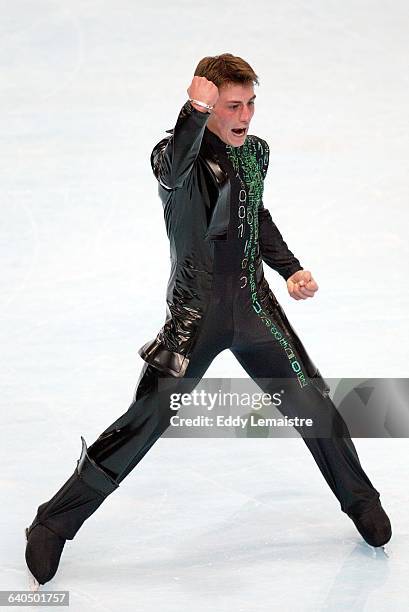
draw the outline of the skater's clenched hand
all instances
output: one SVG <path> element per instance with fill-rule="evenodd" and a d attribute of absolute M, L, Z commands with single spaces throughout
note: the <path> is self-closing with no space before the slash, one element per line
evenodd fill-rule
<path fill-rule="evenodd" d="M 318 288 L 317 282 L 313 279 L 311 272 L 306 270 L 299 270 L 287 279 L 287 286 L 290 296 L 297 300 L 302 299 L 306 299 L 309 297 L 313 297 Z"/>
<path fill-rule="evenodd" d="M 192 81 L 187 91 L 189 98 L 192 98 L 213 106 L 216 104 L 219 96 L 219 91 L 217 86 L 211 81 L 204 77 L 198 76 L 194 76 Z M 202 112 L 209 112 L 207 109 L 193 103 L 194 108 Z"/>

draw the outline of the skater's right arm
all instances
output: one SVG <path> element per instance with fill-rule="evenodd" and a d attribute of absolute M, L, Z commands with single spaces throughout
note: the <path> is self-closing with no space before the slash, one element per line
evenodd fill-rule
<path fill-rule="evenodd" d="M 192 169 L 199 152 L 205 128 L 211 112 L 188 100 L 183 106 L 180 112 L 171 137 L 157 144 L 151 155 L 151 163 L 155 176 L 162 185 L 169 189 L 174 189 L 182 185 Z M 192 81 L 187 91 L 189 97 L 214 106 L 219 96 L 218 88 L 215 84 L 204 77 L 194 76 Z"/>

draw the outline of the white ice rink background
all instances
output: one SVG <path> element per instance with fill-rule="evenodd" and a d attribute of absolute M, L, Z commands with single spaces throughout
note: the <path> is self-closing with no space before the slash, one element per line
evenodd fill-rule
<path fill-rule="evenodd" d="M 89 444 L 129 406 L 142 363 L 136 349 L 155 335 L 164 321 L 169 252 L 161 206 L 148 158 L 153 147 L 175 123 L 198 61 L 204 56 L 230 52 L 246 59 L 261 78 L 251 130 L 270 144 L 270 163 L 263 199 L 293 252 L 315 276 L 320 288 L 313 300 L 292 301 L 280 276 L 265 266 L 267 280 L 324 377 L 408 377 L 408 314 L 409 4 L 402 0 L 294 0 L 219 2 L 57 1 L 0 2 L 1 214 L 0 233 L 1 435 L 1 530 L 0 589 L 26 589 L 23 530 L 33 519 L 38 504 L 50 498 L 76 467 L 82 434 Z M 69 590 L 73 611 L 208 612 L 321 611 L 406 611 L 409 606 L 409 545 L 408 443 L 407 439 L 355 439 L 361 460 L 391 518 L 394 533 L 384 555 L 367 546 L 339 506 L 301 439 L 161 439 L 65 548 L 58 573 L 46 588 Z M 205 376 L 247 376 L 231 354 L 223 352 L 212 364 Z"/>

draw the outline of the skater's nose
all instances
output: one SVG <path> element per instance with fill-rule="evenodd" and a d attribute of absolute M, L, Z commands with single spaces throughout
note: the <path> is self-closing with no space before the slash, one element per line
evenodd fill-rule
<path fill-rule="evenodd" d="M 242 105 L 241 110 L 239 114 L 239 117 L 240 121 L 248 123 L 252 117 L 253 111 L 251 108 L 246 105 Z"/>

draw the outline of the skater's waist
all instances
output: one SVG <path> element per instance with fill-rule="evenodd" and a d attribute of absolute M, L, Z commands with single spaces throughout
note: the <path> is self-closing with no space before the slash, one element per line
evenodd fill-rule
<path fill-rule="evenodd" d="M 243 293 L 243 286 L 244 282 L 242 270 L 239 269 L 232 272 L 213 271 L 212 293 L 215 293 L 236 299 Z"/>

